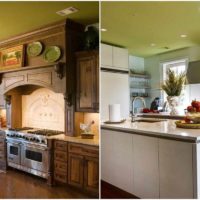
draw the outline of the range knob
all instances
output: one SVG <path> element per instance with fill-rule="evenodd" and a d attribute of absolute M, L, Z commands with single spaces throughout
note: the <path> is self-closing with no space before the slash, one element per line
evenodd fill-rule
<path fill-rule="evenodd" d="M 45 143 L 45 140 L 41 140 L 41 143 Z"/>
<path fill-rule="evenodd" d="M 41 141 L 39 139 L 35 139 L 35 141 L 39 143 Z"/>

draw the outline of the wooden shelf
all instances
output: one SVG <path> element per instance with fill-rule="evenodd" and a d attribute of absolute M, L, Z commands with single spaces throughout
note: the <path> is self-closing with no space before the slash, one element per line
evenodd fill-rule
<path fill-rule="evenodd" d="M 151 87 L 129 87 L 132 89 L 151 89 Z"/>
<path fill-rule="evenodd" d="M 11 72 L 14 72 L 27 70 L 36 69 L 45 67 L 49 67 L 58 65 L 62 64 L 62 65 L 65 63 L 57 62 L 55 63 L 51 63 L 43 65 L 31 66 L 27 66 L 16 68 L 11 69 L 3 70 L 0 71 L 0 74 Z"/>
<path fill-rule="evenodd" d="M 151 78 L 150 75 L 144 74 L 131 74 L 130 72 L 129 76 L 131 77 L 140 78 L 150 79 Z"/>
<path fill-rule="evenodd" d="M 141 97 L 142 98 L 150 98 L 150 96 L 131 96 L 131 98 Z"/>

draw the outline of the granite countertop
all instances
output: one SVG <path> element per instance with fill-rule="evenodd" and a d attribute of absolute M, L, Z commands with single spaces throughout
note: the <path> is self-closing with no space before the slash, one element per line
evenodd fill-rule
<path fill-rule="evenodd" d="M 50 139 L 54 139 L 64 141 L 77 143 L 82 144 L 95 146 L 99 146 L 99 138 L 96 136 L 95 135 L 93 139 L 82 139 L 81 136 L 76 137 L 72 137 L 64 135 L 65 134 L 61 134 L 59 135 L 51 136 Z"/>
<path fill-rule="evenodd" d="M 162 137 L 166 138 L 183 140 L 195 142 L 199 142 L 200 140 L 200 129 L 189 129 L 177 128 L 175 124 L 175 120 L 167 119 L 164 121 L 156 122 L 152 123 L 144 122 L 134 122 L 132 123 L 130 119 L 129 119 L 124 122 L 125 123 L 117 124 L 108 124 L 102 123 L 101 125 L 101 129 L 107 129 L 125 132 L 139 134 L 141 134 L 149 136 Z M 136 119 L 140 119 L 142 118 L 138 118 Z"/>

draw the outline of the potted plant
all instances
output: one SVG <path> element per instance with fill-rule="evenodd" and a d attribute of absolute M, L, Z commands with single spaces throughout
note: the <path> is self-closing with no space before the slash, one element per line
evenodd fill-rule
<path fill-rule="evenodd" d="M 161 87 L 166 93 L 168 96 L 167 95 L 167 100 L 169 104 L 169 106 L 171 110 L 170 114 L 173 115 L 174 115 L 178 114 L 179 98 L 186 82 L 186 74 L 185 72 L 179 73 L 181 74 L 176 75 L 174 71 L 169 69 L 167 72 L 167 77 L 165 81 L 163 83 Z"/>

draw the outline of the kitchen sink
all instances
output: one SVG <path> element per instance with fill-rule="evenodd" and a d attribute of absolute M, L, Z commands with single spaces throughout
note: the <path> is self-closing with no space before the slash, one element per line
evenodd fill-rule
<path fill-rule="evenodd" d="M 158 122 L 167 121 L 164 119 L 134 119 L 136 120 L 132 120 L 132 122 L 141 122 L 154 123 Z"/>

